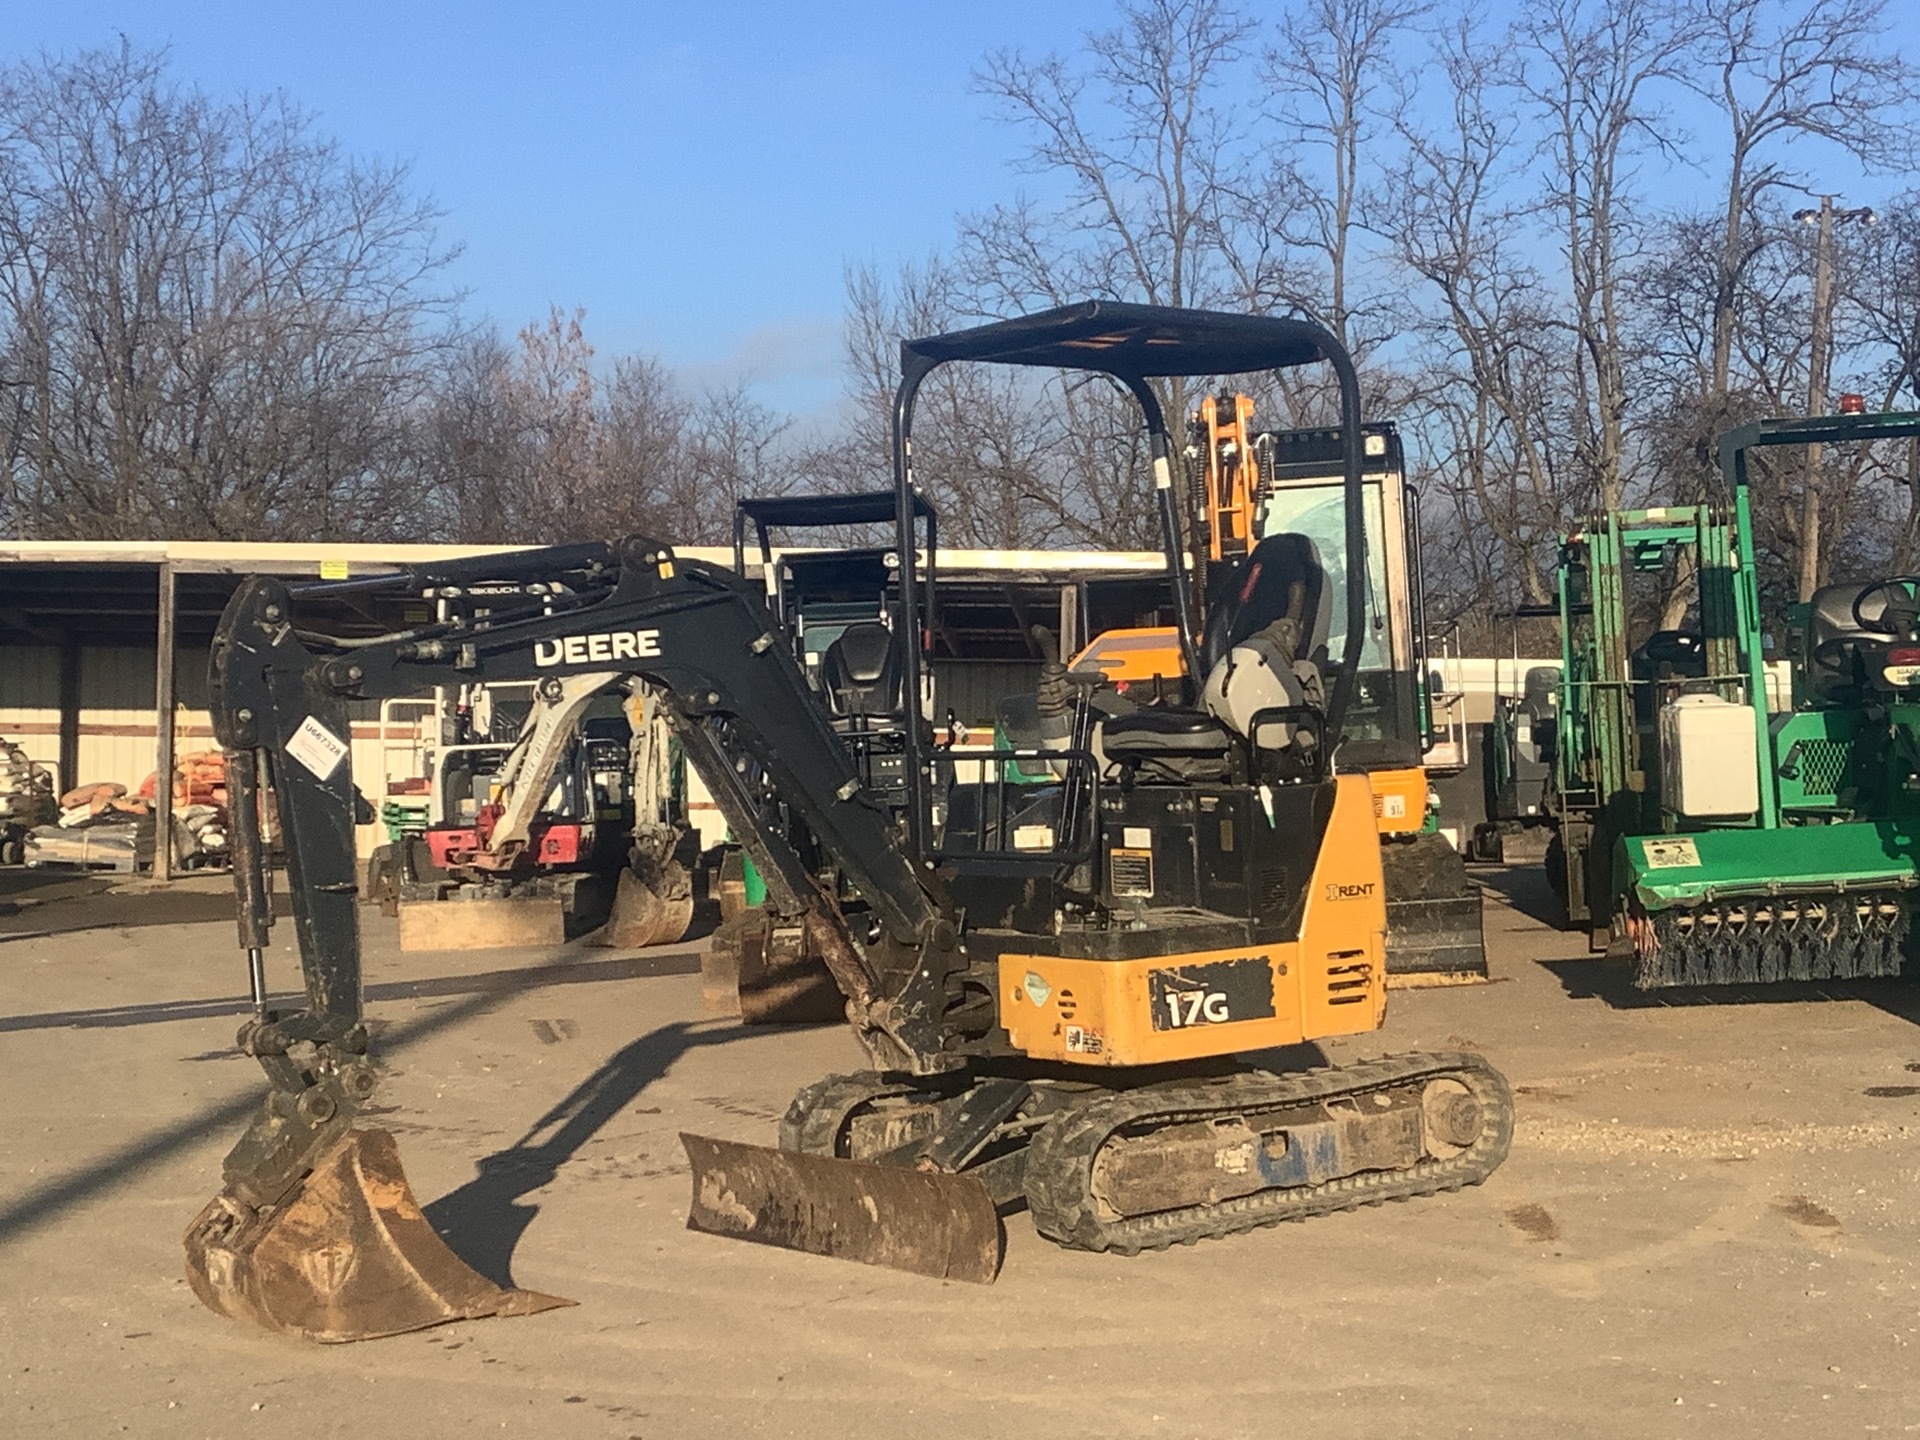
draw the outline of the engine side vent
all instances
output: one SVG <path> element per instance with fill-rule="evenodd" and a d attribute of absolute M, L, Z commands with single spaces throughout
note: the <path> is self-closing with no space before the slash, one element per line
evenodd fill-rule
<path fill-rule="evenodd" d="M 1355 962 L 1354 957 L 1364 956 L 1364 951 L 1355 950 L 1331 953 L 1328 957 L 1329 961 L 1350 961 L 1344 964 L 1330 963 L 1327 970 L 1328 1003 L 1332 1005 L 1344 1005 L 1364 1002 L 1369 996 L 1373 966 L 1363 960 Z"/>

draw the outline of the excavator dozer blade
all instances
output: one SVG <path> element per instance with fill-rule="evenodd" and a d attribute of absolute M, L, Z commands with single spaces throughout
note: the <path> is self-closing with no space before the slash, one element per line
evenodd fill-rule
<path fill-rule="evenodd" d="M 793 1153 L 682 1133 L 681 1138 L 692 1166 L 692 1197 L 688 1226 L 699 1231 L 946 1279 L 988 1284 L 998 1275 L 1004 1236 L 988 1188 L 976 1177 Z"/>
<path fill-rule="evenodd" d="M 224 1191 L 199 1214 L 185 1236 L 187 1278 L 200 1299 L 214 1311 L 304 1339 L 332 1343 L 391 1336 L 455 1320 L 531 1314 L 576 1302 L 533 1292 L 500 1288 L 468 1267 L 444 1243 L 421 1211 L 401 1168 L 395 1139 L 385 1130 L 351 1130 L 321 1156 L 307 1180 L 281 1205 L 255 1208 Z"/>

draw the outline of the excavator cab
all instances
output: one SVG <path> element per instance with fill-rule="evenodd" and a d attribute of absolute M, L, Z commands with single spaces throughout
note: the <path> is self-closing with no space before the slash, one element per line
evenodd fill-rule
<path fill-rule="evenodd" d="M 218 1310 L 320 1338 L 349 1338 L 549 1302 L 480 1287 L 422 1225 L 384 1133 L 356 1123 L 378 1083 L 361 1004 L 346 707 L 438 683 L 549 679 L 581 695 L 644 685 L 767 884 L 770 906 L 829 970 L 868 1066 L 803 1088 L 769 1147 L 683 1136 L 694 1174 L 688 1224 L 715 1234 L 985 1283 L 999 1270 L 1004 1216 L 1026 1209 L 1040 1234 L 1066 1247 L 1128 1253 L 1479 1183 L 1506 1155 L 1513 1118 L 1505 1080 L 1474 1054 L 1404 1055 L 1294 1073 L 1240 1058 L 1376 1028 L 1384 1017 L 1386 912 L 1371 784 L 1339 763 L 1369 628 L 1359 389 L 1351 359 L 1334 335 L 1307 321 L 1091 302 L 903 344 L 894 411 L 893 557 L 887 647 L 848 624 L 810 667 L 764 585 L 647 537 L 464 559 L 321 589 L 485 598 L 388 636 L 335 644 L 295 619 L 312 591 L 255 576 L 237 590 L 217 633 L 209 690 L 239 818 L 269 779 L 278 798 L 307 1000 L 291 1012 L 266 1005 L 267 904 L 257 832 L 235 837 L 238 914 L 257 1009 L 240 1043 L 263 1067 L 271 1093 L 225 1164 L 225 1187 L 187 1235 L 195 1291 Z M 1042 681 L 1040 746 L 947 755 L 922 715 L 932 585 L 911 441 L 916 400 L 929 375 L 957 362 L 1103 374 L 1134 397 L 1145 432 L 1183 672 L 1206 679 L 1194 705 L 1132 704 L 1102 672 L 1050 665 Z M 1172 494 L 1173 452 L 1161 400 L 1181 380 L 1327 365 L 1340 395 L 1344 527 L 1318 547 L 1279 535 L 1251 553 L 1211 665 L 1203 666 L 1203 589 Z M 891 789 L 860 763 L 859 724 L 895 696 L 906 701 Z M 1328 653 L 1330 591 L 1348 620 L 1337 653 Z M 1032 762 L 1042 783 L 1010 784 L 1013 762 Z M 964 791 L 974 823 L 964 836 L 951 821 Z"/>

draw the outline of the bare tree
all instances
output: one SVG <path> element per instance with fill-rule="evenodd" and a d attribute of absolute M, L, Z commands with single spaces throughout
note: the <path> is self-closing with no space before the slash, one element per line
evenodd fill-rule
<path fill-rule="evenodd" d="M 1727 125 L 1726 188 L 1713 308 L 1712 348 L 1706 389 L 1716 402 L 1729 394 L 1740 274 L 1754 257 L 1747 220 L 1771 190 L 1802 187 L 1805 176 L 1791 150 L 1795 140 L 1820 140 L 1871 167 L 1899 168 L 1912 160 L 1914 135 L 1910 106 L 1917 72 L 1902 56 L 1886 49 L 1887 8 L 1883 0 L 1804 0 L 1788 9 L 1775 0 L 1706 0 L 1701 8 L 1705 21 L 1694 53 L 1704 68 L 1693 83 L 1702 95 L 1721 109 Z"/>
<path fill-rule="evenodd" d="M 1401 328 L 1388 287 L 1357 285 L 1357 231 L 1378 204 L 1376 177 L 1385 169 L 1371 150 L 1400 110 L 1400 88 L 1392 83 L 1409 31 L 1433 11 L 1433 0 L 1304 0 L 1281 15 L 1277 42 L 1265 48 L 1262 77 L 1268 91 L 1264 109 L 1273 117 L 1279 142 L 1267 148 L 1268 182 L 1254 202 L 1271 216 L 1283 245 L 1315 254 L 1320 263 L 1304 272 L 1297 262 L 1246 271 L 1249 293 L 1257 299 L 1271 286 L 1271 301 L 1320 320 L 1360 358 Z M 1242 223 L 1232 238 L 1266 236 L 1265 225 Z"/>
<path fill-rule="evenodd" d="M 93 537 L 194 536 L 258 538 L 386 533 L 402 523 L 407 498 L 385 484 L 456 299 L 437 286 L 448 252 L 436 239 L 437 211 L 411 194 L 406 168 L 348 159 L 284 98 L 220 103 L 168 81 L 164 57 L 122 48 L 18 65 L 0 73 L 0 411 L 7 468 L 0 522 L 19 534 Z"/>
<path fill-rule="evenodd" d="M 1532 204 L 1514 197 L 1526 154 L 1519 137 L 1525 123 L 1505 86 L 1512 52 L 1464 20 L 1440 41 L 1435 67 L 1445 78 L 1449 115 L 1430 127 L 1402 121 L 1406 156 L 1391 179 L 1388 232 L 1400 265 L 1426 289 L 1431 308 L 1422 325 L 1429 353 L 1427 428 L 1434 439 L 1436 478 L 1500 545 L 1502 566 L 1529 603 L 1546 603 L 1550 595 L 1545 567 L 1574 502 L 1562 482 L 1555 447 L 1553 311 L 1546 284 L 1528 259 Z"/>
<path fill-rule="evenodd" d="M 1599 508 L 1619 508 L 1627 495 L 1630 418 L 1626 383 L 1629 321 L 1621 294 L 1637 237 L 1634 162 L 1647 151 L 1665 159 L 1675 153 L 1674 139 L 1655 97 L 1661 82 L 1675 78 L 1695 37 L 1688 14 L 1659 0 L 1547 0 L 1518 23 L 1518 82 L 1546 124 L 1547 201 L 1559 230 L 1570 301 L 1566 323 L 1573 339 L 1566 367 L 1576 466 Z"/>
<path fill-rule="evenodd" d="M 420 425 L 421 489 L 432 498 L 425 514 L 433 532 L 475 543 L 551 543 L 645 534 L 681 544 L 719 544 L 729 537 L 733 507 L 744 494 L 775 493 L 791 484 L 789 469 L 775 458 L 788 426 L 739 387 L 691 395 L 661 363 L 637 355 L 622 356 L 605 375 L 584 330 L 584 312 L 554 310 L 545 321 L 522 329 L 515 348 L 487 331 L 470 338 Z"/>

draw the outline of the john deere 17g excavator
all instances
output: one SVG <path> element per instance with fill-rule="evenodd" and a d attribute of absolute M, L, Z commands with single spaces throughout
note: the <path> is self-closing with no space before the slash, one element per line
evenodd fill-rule
<path fill-rule="evenodd" d="M 1506 1082 L 1477 1055 L 1417 1054 L 1280 1074 L 1233 1057 L 1380 1026 L 1386 999 L 1381 861 L 1368 780 L 1337 765 L 1365 633 L 1355 622 L 1338 657 L 1326 654 L 1330 583 L 1309 539 L 1272 535 L 1250 551 L 1229 612 L 1200 634 L 1172 491 L 1172 449 L 1153 381 L 1328 363 L 1340 383 L 1348 555 L 1364 554 L 1359 396 L 1351 360 L 1331 334 L 1307 322 L 1093 302 L 905 344 L 894 418 L 900 669 L 912 696 L 925 661 L 914 575 L 912 421 L 922 383 L 942 364 L 972 362 L 1098 372 L 1131 392 L 1145 421 L 1186 665 L 1206 680 L 1199 703 L 1109 714 L 1093 703 L 1097 681 L 1067 684 L 1068 742 L 1044 753 L 1054 784 L 1008 784 L 1014 752 L 945 756 L 926 725 L 909 725 L 899 799 L 870 794 L 766 608 L 762 588 L 645 538 L 483 557 L 347 585 L 397 594 L 485 586 L 487 607 L 344 648 L 299 627 L 295 615 L 311 591 L 253 577 L 236 592 L 214 642 L 211 708 L 230 762 L 241 934 L 258 1011 L 240 1037 L 268 1074 L 269 1097 L 225 1163 L 225 1186 L 187 1232 L 188 1275 L 206 1304 L 273 1329 L 331 1341 L 394 1333 L 462 1316 L 530 1312 L 554 1300 L 498 1289 L 461 1265 L 421 1217 L 387 1133 L 355 1125 L 379 1079 L 362 1010 L 346 704 L 466 680 L 603 677 L 606 687 L 651 684 L 695 766 L 761 871 L 807 902 L 804 922 L 833 973 L 872 1068 L 802 1089 L 780 1128 L 778 1149 L 687 1137 L 695 1229 L 983 1283 L 998 1272 L 1002 1212 L 1024 1204 L 1039 1232 L 1068 1247 L 1127 1253 L 1481 1182 L 1505 1157 L 1513 1123 Z M 268 1010 L 263 965 L 269 919 L 254 796 L 265 778 L 277 794 L 307 996 L 296 1011 Z M 784 830 L 732 778 L 757 766 L 797 823 Z M 1347 614 L 1366 614 L 1364 565 L 1347 564 Z"/>

